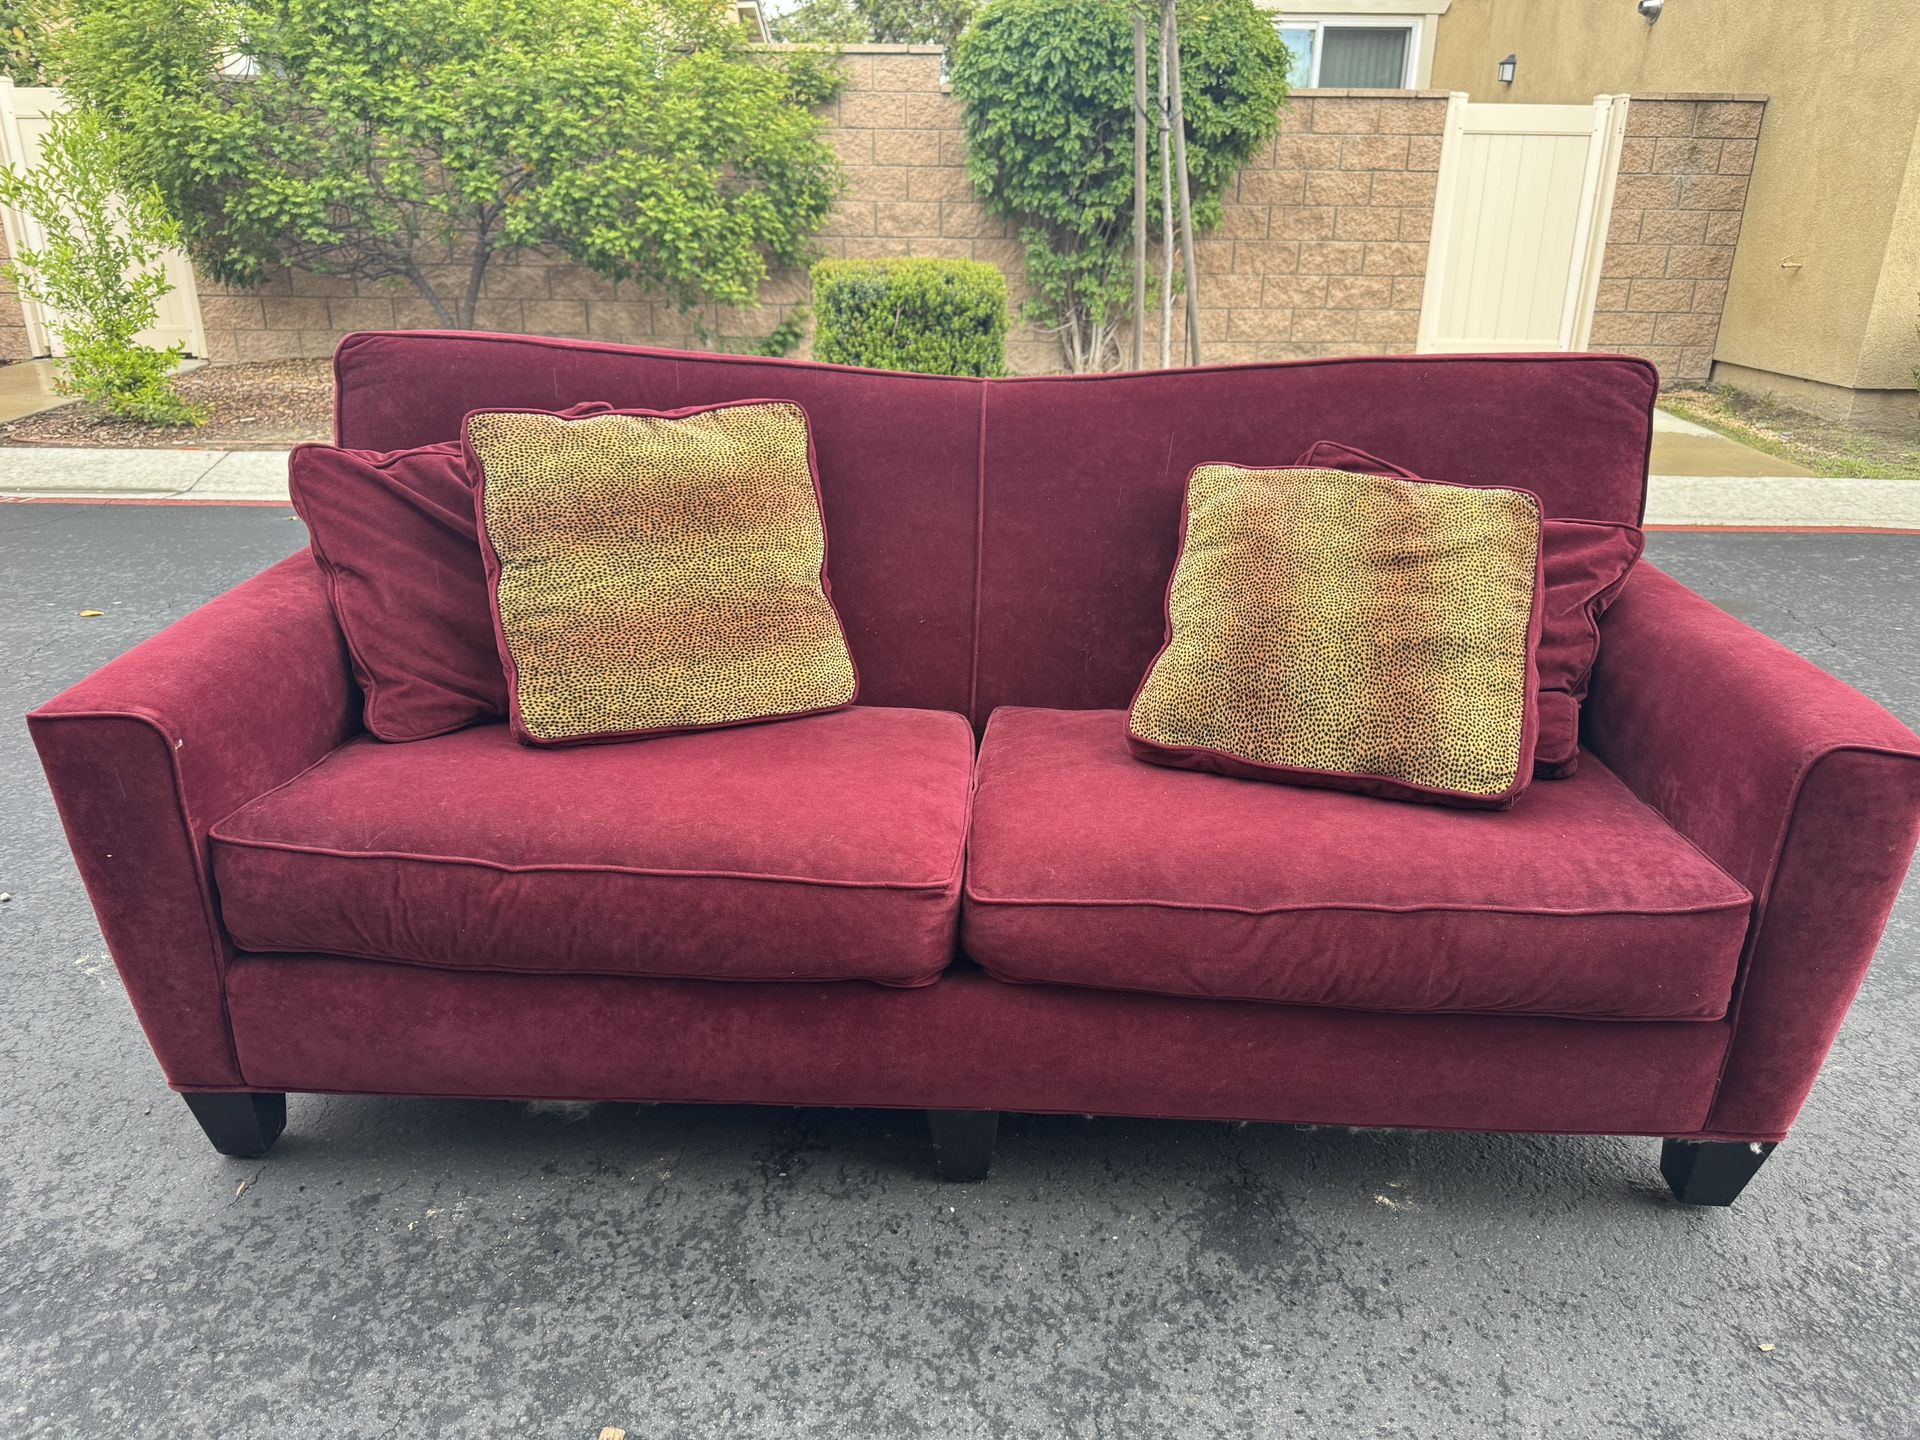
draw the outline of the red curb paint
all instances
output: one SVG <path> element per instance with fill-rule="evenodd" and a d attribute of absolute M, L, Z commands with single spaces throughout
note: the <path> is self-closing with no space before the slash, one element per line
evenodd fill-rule
<path fill-rule="evenodd" d="M 1646 524 L 1642 528 L 1650 532 L 1695 533 L 1828 534 L 1893 535 L 1909 536 L 1920 535 L 1920 529 L 1903 527 L 1792 525 L 1707 525 L 1685 524 Z"/>
<path fill-rule="evenodd" d="M 181 506 L 273 507 L 293 512 L 289 501 L 239 498 L 147 497 L 123 497 L 9 495 L 0 497 L 0 504 L 124 505 Z"/>

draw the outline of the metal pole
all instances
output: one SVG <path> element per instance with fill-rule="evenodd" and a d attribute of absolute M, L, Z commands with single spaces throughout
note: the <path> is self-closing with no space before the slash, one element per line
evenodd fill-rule
<path fill-rule="evenodd" d="M 1190 187 L 1182 97 L 1176 0 L 1166 0 L 1165 15 L 1169 35 L 1171 119 L 1177 173 L 1181 234 L 1187 295 L 1188 346 L 1191 364 L 1201 364 L 1202 348 L 1198 315 L 1199 301 L 1191 213 Z"/>
<path fill-rule="evenodd" d="M 1134 150 L 1135 170 L 1134 203 L 1135 261 L 1131 367 L 1136 370 L 1144 368 L 1144 314 L 1146 302 L 1147 217 L 1146 211 L 1147 163 L 1147 73 L 1146 24 L 1144 12 L 1137 10 L 1134 19 L 1135 104 L 1134 109 Z"/>

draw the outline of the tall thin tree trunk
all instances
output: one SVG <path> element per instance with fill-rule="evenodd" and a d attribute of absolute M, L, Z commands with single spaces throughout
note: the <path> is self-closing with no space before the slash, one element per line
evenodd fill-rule
<path fill-rule="evenodd" d="M 468 283 L 461 307 L 459 329 L 473 329 L 484 278 L 491 256 L 491 245 L 486 233 L 483 229 L 475 235 L 475 254 L 470 267 Z"/>
<path fill-rule="evenodd" d="M 405 260 L 404 273 L 432 309 L 436 318 L 448 329 L 470 328 L 461 325 L 457 317 L 447 306 L 432 284 L 412 259 Z"/>
<path fill-rule="evenodd" d="M 1159 158 L 1161 176 L 1163 220 L 1162 231 L 1163 257 L 1161 290 L 1160 367 L 1164 369 L 1171 366 L 1175 251 L 1173 178 L 1170 145 L 1168 31 L 1163 19 L 1159 33 L 1160 51 L 1157 121 Z"/>
<path fill-rule="evenodd" d="M 1146 22 L 1144 11 L 1136 10 L 1134 17 L 1134 298 L 1132 322 L 1131 367 L 1136 370 L 1144 367 L 1144 331 L 1147 288 L 1146 274 L 1147 256 L 1147 86 L 1146 81 L 1147 59 Z"/>
<path fill-rule="evenodd" d="M 1169 32 L 1171 116 L 1180 213 L 1180 226 L 1187 294 L 1186 301 L 1189 361 L 1197 366 L 1202 360 L 1202 347 L 1198 313 L 1199 301 L 1191 211 L 1190 184 L 1184 125 L 1177 17 L 1177 0 L 1166 0 L 1164 13 Z"/>

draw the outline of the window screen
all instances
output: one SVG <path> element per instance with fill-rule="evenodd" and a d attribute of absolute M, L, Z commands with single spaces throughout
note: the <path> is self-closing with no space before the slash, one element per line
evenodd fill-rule
<path fill-rule="evenodd" d="M 1339 27 L 1328 25 L 1322 30 L 1319 81 L 1321 88 L 1402 88 L 1405 82 L 1406 62 L 1410 31 L 1405 28 L 1367 27 Z"/>

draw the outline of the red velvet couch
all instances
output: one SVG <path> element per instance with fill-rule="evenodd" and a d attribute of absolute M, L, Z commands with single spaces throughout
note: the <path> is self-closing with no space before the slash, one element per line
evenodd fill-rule
<path fill-rule="evenodd" d="M 561 752 L 521 748 L 499 724 L 391 747 L 360 734 L 361 700 L 315 565 L 298 554 L 199 610 L 34 712 L 30 724 L 104 934 L 166 1077 L 226 1153 L 261 1153 L 281 1129 L 286 1091 L 927 1108 L 943 1173 L 984 1174 L 999 1110 L 1664 1137 L 1664 1173 L 1682 1200 L 1727 1203 L 1793 1123 L 1873 954 L 1920 829 L 1920 741 L 1885 710 L 1643 563 L 1607 615 L 1574 778 L 1537 782 L 1510 813 L 1450 810 L 1154 768 L 1128 758 L 1122 711 L 1160 639 L 1185 474 L 1203 460 L 1285 465 L 1315 440 L 1344 440 L 1434 478 L 1529 487 L 1553 516 L 1637 522 L 1642 512 L 1656 375 L 1644 362 L 1608 356 L 1368 358 L 1093 377 L 976 381 L 502 336 L 413 333 L 351 336 L 337 353 L 339 442 L 385 450 L 450 439 L 468 409 L 588 401 L 663 409 L 730 398 L 791 397 L 811 413 L 830 535 L 832 584 L 863 679 L 855 710 L 778 724 Z"/>

